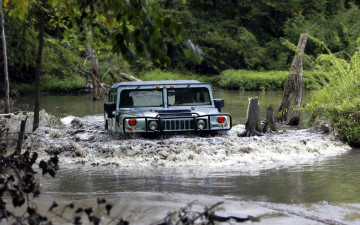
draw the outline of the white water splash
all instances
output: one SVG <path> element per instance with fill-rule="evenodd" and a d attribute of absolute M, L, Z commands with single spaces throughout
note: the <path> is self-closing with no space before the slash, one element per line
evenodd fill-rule
<path fill-rule="evenodd" d="M 294 130 L 282 131 L 275 135 L 269 134 L 261 137 L 241 138 L 236 135 L 244 130 L 244 125 L 237 125 L 231 130 L 225 134 L 213 137 L 201 137 L 195 134 L 171 136 L 165 138 L 161 136 L 157 139 L 147 139 L 139 137 L 120 140 L 113 137 L 103 128 L 103 116 L 92 116 L 80 118 L 70 116 L 60 119 L 66 128 L 46 127 L 41 127 L 37 130 L 37 134 L 28 140 L 27 144 L 32 146 L 42 158 L 48 157 L 46 152 L 60 152 L 60 162 L 66 164 L 115 165 L 120 167 L 141 166 L 163 166 L 168 167 L 195 166 L 209 169 L 213 167 L 225 167 L 230 170 L 243 171 L 258 171 L 271 168 L 314 162 L 344 153 L 351 148 L 335 139 L 330 135 L 326 135 L 305 130 Z"/>
<path fill-rule="evenodd" d="M 32 112 L 20 112 L 22 113 L 14 114 L 10 114 L 9 118 L 6 118 L 6 123 L 5 128 L 10 134 L 17 133 L 20 131 L 20 127 L 21 121 L 26 119 L 27 117 L 25 132 L 27 133 L 31 133 L 33 129 L 34 113 Z M 53 117 L 45 112 L 45 110 L 41 110 L 39 113 L 39 126 L 44 127 L 49 125 L 50 124 Z"/>

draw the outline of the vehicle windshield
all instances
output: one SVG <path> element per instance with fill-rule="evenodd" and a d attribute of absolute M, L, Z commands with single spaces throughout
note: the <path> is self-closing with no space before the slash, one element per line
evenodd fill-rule
<path fill-rule="evenodd" d="M 200 87 L 202 88 L 181 88 L 167 89 L 168 102 L 168 106 L 184 106 L 203 105 L 211 105 L 210 98 L 209 90 L 204 87 Z"/>
<path fill-rule="evenodd" d="M 120 107 L 123 108 L 146 107 L 159 107 L 163 106 L 163 94 L 162 89 L 141 90 L 135 89 L 127 90 L 122 90 L 120 94 Z"/>

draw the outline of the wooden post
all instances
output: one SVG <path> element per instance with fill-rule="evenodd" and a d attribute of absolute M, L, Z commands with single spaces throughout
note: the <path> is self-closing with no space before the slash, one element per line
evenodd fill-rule
<path fill-rule="evenodd" d="M 15 154 L 21 154 L 21 150 L 23 141 L 24 138 L 26 125 L 27 118 L 26 116 L 25 120 L 23 120 L 21 121 L 20 130 L 18 138 L 17 145 L 15 150 Z"/>
<path fill-rule="evenodd" d="M 258 135 L 256 136 L 260 136 L 264 135 L 259 132 L 261 131 L 260 124 L 260 108 L 257 96 L 256 98 L 253 98 L 249 99 L 249 104 L 247 114 L 247 121 L 245 125 L 245 131 L 241 133 L 238 134 L 239 137 L 248 137 Z"/>
<path fill-rule="evenodd" d="M 300 36 L 296 52 L 290 70 L 289 75 L 286 81 L 283 94 L 283 99 L 278 111 L 276 119 L 276 122 L 285 122 L 287 119 L 287 115 L 291 104 L 292 92 L 295 89 L 298 101 L 295 98 L 295 106 L 300 101 L 302 101 L 302 78 L 303 70 L 302 61 L 303 55 L 307 40 L 307 35 L 310 33 L 306 29 Z M 298 114 L 298 121 L 300 118 L 300 114 Z"/>

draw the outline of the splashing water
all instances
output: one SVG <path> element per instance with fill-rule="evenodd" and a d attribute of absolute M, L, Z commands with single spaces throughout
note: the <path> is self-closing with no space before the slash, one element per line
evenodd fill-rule
<path fill-rule="evenodd" d="M 66 164 L 113 165 L 121 167 L 140 166 L 163 166 L 167 167 L 194 166 L 207 168 L 216 167 L 224 167 L 240 171 L 256 171 L 283 166 L 287 166 L 318 161 L 347 152 L 351 148 L 338 141 L 332 136 L 313 132 L 309 130 L 284 130 L 275 135 L 267 134 L 261 137 L 240 138 L 236 135 L 244 130 L 244 125 L 236 125 L 229 132 L 213 137 L 201 137 L 196 134 L 161 136 L 157 139 L 147 139 L 139 136 L 119 139 L 112 136 L 103 128 L 103 117 L 99 115 L 80 118 L 71 116 L 60 119 L 61 124 L 51 123 L 51 116 L 42 110 L 40 121 L 41 125 L 34 135 L 30 135 L 25 144 L 38 152 L 41 158 L 46 158 L 48 153 L 60 153 L 60 162 Z M 17 131 L 21 120 L 25 115 L 17 115 L 7 124 L 12 131 Z M 27 132 L 32 124 L 29 116 L 27 126 Z"/>

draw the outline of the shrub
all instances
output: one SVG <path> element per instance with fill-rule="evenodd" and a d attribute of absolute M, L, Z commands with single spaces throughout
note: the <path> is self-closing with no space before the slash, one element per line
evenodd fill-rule
<path fill-rule="evenodd" d="M 214 82 L 215 78 L 214 78 L 210 76 L 200 75 L 194 74 L 187 72 L 171 71 L 167 71 L 156 69 L 158 70 L 154 70 L 144 73 L 138 77 L 140 78 L 139 79 L 146 81 L 151 80 L 197 80 L 205 82 Z"/>
<path fill-rule="evenodd" d="M 48 92 L 70 92 L 75 88 L 83 86 L 85 83 L 84 78 L 79 76 L 67 77 L 61 79 L 55 76 L 45 75 L 42 77 L 41 84 L 41 91 Z M 13 85 L 15 89 L 26 93 L 35 91 L 35 84 L 33 83 L 21 83 Z"/>
<path fill-rule="evenodd" d="M 239 89 L 245 91 L 268 91 L 283 90 L 283 89 L 287 75 L 287 72 L 283 71 L 269 71 L 265 72 L 242 70 L 237 70 L 229 69 L 231 70 L 226 70 L 221 73 L 221 78 L 217 85 L 229 89 Z"/>
<path fill-rule="evenodd" d="M 323 55 L 319 56 L 316 62 L 316 68 L 321 74 L 321 83 L 325 86 L 321 90 L 314 92 L 311 96 L 311 101 L 306 108 L 312 110 L 312 119 L 320 118 L 329 119 L 333 124 L 336 132 L 342 140 L 352 145 L 360 146 L 360 94 L 359 90 L 360 82 L 360 50 L 354 53 L 349 62 L 337 57 L 333 54 Z"/>

